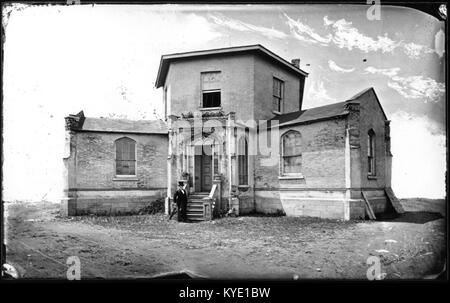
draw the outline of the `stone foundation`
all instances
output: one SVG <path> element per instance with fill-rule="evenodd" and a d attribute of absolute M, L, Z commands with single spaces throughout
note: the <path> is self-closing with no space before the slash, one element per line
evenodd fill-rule
<path fill-rule="evenodd" d="M 115 191 L 71 191 L 68 196 L 61 201 L 61 215 L 66 216 L 72 216 L 93 214 L 98 215 L 113 215 L 136 214 L 145 207 L 150 205 L 155 201 L 166 196 L 166 191 L 157 189 L 155 190 L 137 190 Z"/>
<path fill-rule="evenodd" d="M 271 214 L 283 212 L 288 216 L 307 216 L 331 219 L 349 220 L 354 219 L 365 219 L 365 203 L 361 196 L 359 190 L 359 195 L 351 195 L 349 199 L 346 196 L 346 190 L 291 190 L 287 191 L 267 190 L 260 190 L 255 192 L 255 203 L 257 212 Z M 373 190 L 369 191 L 364 191 L 368 196 L 372 208 L 376 214 L 386 212 L 391 210 L 383 190 Z"/>

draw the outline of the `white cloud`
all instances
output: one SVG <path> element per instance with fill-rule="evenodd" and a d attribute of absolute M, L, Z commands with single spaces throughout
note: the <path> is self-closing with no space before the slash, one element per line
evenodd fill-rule
<path fill-rule="evenodd" d="M 287 23 L 289 27 L 292 34 L 299 40 L 308 42 L 316 44 L 317 43 L 323 45 L 328 45 L 331 41 L 331 35 L 323 37 L 315 32 L 312 28 L 298 20 L 296 21 L 292 19 L 286 14 L 283 15 L 287 18 Z"/>
<path fill-rule="evenodd" d="M 436 51 L 426 46 L 422 45 L 420 45 L 412 42 L 410 43 L 403 43 L 402 45 L 404 49 L 405 54 L 414 59 L 418 59 L 425 54 L 433 53 Z"/>
<path fill-rule="evenodd" d="M 365 69 L 366 73 L 378 74 L 389 77 L 390 81 L 386 84 L 391 88 L 397 91 L 399 94 L 408 99 L 422 99 L 426 102 L 432 101 L 433 102 L 437 102 L 445 94 L 445 84 L 437 82 L 432 78 L 421 76 L 413 76 L 403 77 L 398 75 L 400 68 L 394 68 L 380 69 L 370 66 Z"/>
<path fill-rule="evenodd" d="M 445 135 L 441 132 L 436 131 L 437 126 L 425 117 L 421 117 L 403 112 L 396 112 L 391 117 L 391 130 L 393 159 L 392 170 L 392 186 L 397 196 L 401 198 L 419 197 L 430 198 L 445 198 L 445 191 L 446 150 Z"/>
<path fill-rule="evenodd" d="M 343 19 L 335 21 L 329 19 L 326 15 L 323 19 L 325 28 L 329 28 L 333 31 L 332 38 L 333 43 L 340 48 L 346 48 L 349 50 L 358 49 L 364 52 L 380 51 L 384 53 L 392 53 L 396 48 L 401 48 L 408 57 L 412 59 L 418 59 L 427 54 L 437 53 L 441 57 L 442 57 L 444 45 L 443 40 L 445 36 L 441 30 L 435 35 L 435 46 L 436 50 L 424 45 L 419 44 L 412 42 L 407 43 L 402 41 L 397 42 L 386 35 L 384 36 L 379 36 L 375 39 L 360 33 L 358 29 L 351 25 L 353 24 Z"/>
<path fill-rule="evenodd" d="M 431 101 L 436 103 L 444 95 L 445 91 L 445 87 L 444 83 L 439 83 L 429 77 L 425 77 L 421 76 L 416 76 L 402 77 L 396 76 L 392 77 L 392 81 L 388 81 L 388 86 L 394 89 L 401 95 L 406 98 L 411 99 L 424 99 L 425 102 Z"/>
<path fill-rule="evenodd" d="M 217 13 L 215 14 L 209 14 L 208 17 L 213 20 L 215 24 L 227 27 L 231 29 L 243 32 L 255 32 L 270 38 L 278 38 L 280 39 L 288 37 L 284 32 L 271 28 L 264 27 L 251 24 L 227 17 L 222 14 Z"/>
<path fill-rule="evenodd" d="M 328 63 L 329 67 L 331 70 L 343 73 L 349 73 L 354 71 L 355 69 L 356 68 L 346 69 L 341 67 L 337 65 L 334 61 L 330 60 L 328 60 Z"/>
<path fill-rule="evenodd" d="M 397 75 L 400 70 L 400 68 L 394 68 L 380 69 L 370 66 L 364 69 L 367 72 L 365 73 L 377 74 L 386 75 L 384 76 L 392 77 Z"/>
<path fill-rule="evenodd" d="M 352 26 L 352 22 L 349 22 L 344 19 L 342 19 L 335 21 L 329 20 L 326 15 L 324 18 L 324 24 L 327 28 L 331 25 L 332 32 L 333 30 L 332 40 L 335 45 L 340 48 L 346 48 L 349 50 L 358 49 L 366 53 L 373 51 L 392 52 L 398 45 L 398 43 L 386 36 L 379 36 L 375 39 L 372 38 L 360 33 L 358 29 Z"/>
<path fill-rule="evenodd" d="M 309 102 L 313 102 L 314 106 L 316 106 L 328 104 L 333 101 L 335 101 L 335 99 L 329 96 L 327 90 L 325 89 L 323 81 L 319 80 L 317 81 L 312 81 L 306 96 Z"/>

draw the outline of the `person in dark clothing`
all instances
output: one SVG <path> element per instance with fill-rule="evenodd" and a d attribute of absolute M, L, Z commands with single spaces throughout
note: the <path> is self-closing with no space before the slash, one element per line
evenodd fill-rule
<path fill-rule="evenodd" d="M 178 220 L 180 222 L 186 222 L 187 218 L 187 194 L 184 188 L 182 187 L 184 186 L 183 182 L 179 182 L 177 191 L 175 192 L 174 197 L 174 202 L 175 202 L 177 206 Z"/>

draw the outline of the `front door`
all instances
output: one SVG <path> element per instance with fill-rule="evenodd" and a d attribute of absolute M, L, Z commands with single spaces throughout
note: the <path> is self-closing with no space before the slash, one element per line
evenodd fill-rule
<path fill-rule="evenodd" d="M 204 152 L 201 158 L 201 191 L 205 192 L 209 192 L 211 190 L 212 184 L 212 156 L 210 155 L 206 155 Z"/>

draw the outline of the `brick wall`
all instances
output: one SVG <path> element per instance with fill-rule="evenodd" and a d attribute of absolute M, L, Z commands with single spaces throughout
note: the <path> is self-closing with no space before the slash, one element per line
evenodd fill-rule
<path fill-rule="evenodd" d="M 170 112 L 167 113 L 179 116 L 183 113 L 199 111 L 201 104 L 201 72 L 221 71 L 221 103 L 223 111 L 227 113 L 231 111 L 236 112 L 236 118 L 245 121 L 253 118 L 253 105 L 254 95 L 253 72 L 254 68 L 253 65 L 254 55 L 250 54 L 235 54 L 232 56 L 216 56 L 213 58 L 195 58 L 171 63 L 166 79 L 166 84 L 169 94 Z"/>
<path fill-rule="evenodd" d="M 286 127 L 280 130 L 281 135 L 290 130 L 298 130 L 302 136 L 302 172 L 303 178 L 295 179 L 279 179 L 279 160 L 275 165 L 265 166 L 267 158 L 261 157 L 256 161 L 255 174 L 255 197 L 256 211 L 270 213 L 274 213 L 280 210 L 284 211 L 287 215 L 298 216 L 312 216 L 344 219 L 345 158 L 345 128 L 346 124 L 345 117 L 311 124 Z"/>
<path fill-rule="evenodd" d="M 72 132 L 70 146 L 70 154 L 65 159 L 66 196 L 63 200 L 62 211 L 67 215 L 75 215 L 87 213 L 118 213 L 133 212 L 157 199 L 165 196 L 167 177 L 167 135 L 105 133 L 97 132 Z M 131 177 L 127 179 L 115 177 L 115 140 L 125 136 L 136 141 L 136 177 Z"/>
<path fill-rule="evenodd" d="M 385 166 L 391 164 L 386 159 L 385 125 L 385 118 L 379 104 L 376 100 L 376 96 L 372 90 L 370 90 L 360 98 L 360 119 L 359 123 L 360 147 L 360 172 L 353 177 L 361 179 L 360 186 L 364 188 L 385 188 L 387 182 L 386 173 L 388 170 L 388 175 L 391 168 Z M 368 179 L 368 163 L 367 159 L 368 141 L 368 133 L 371 128 L 375 131 L 375 136 L 376 179 Z"/>
<path fill-rule="evenodd" d="M 266 166 L 267 157 L 263 156 L 256 160 L 255 167 L 255 188 L 277 188 L 281 187 L 298 188 L 341 188 L 345 187 L 345 119 L 341 118 L 304 125 L 299 125 L 280 129 L 280 135 L 290 130 L 295 130 L 300 132 L 302 137 L 302 169 L 303 179 L 283 180 L 279 180 L 279 161 L 277 160 L 275 165 Z M 275 156 L 279 158 L 279 154 Z"/>
<path fill-rule="evenodd" d="M 166 187 L 167 153 L 167 136 L 159 135 L 123 134 L 107 133 L 80 132 L 76 134 L 76 184 L 77 188 L 92 188 L 96 189 L 107 188 L 141 188 L 145 189 Z M 115 140 L 126 136 L 136 141 L 136 152 L 137 158 L 136 181 L 121 181 L 115 177 Z"/>
<path fill-rule="evenodd" d="M 275 115 L 272 113 L 273 91 L 273 76 L 283 81 L 285 85 L 284 100 L 284 113 L 291 112 L 300 110 L 300 80 L 299 75 L 293 73 L 281 68 L 276 64 L 262 57 L 257 56 L 255 57 L 254 70 L 255 78 L 254 82 L 255 100 L 254 114 L 256 120 L 263 120 L 272 118 Z"/>

